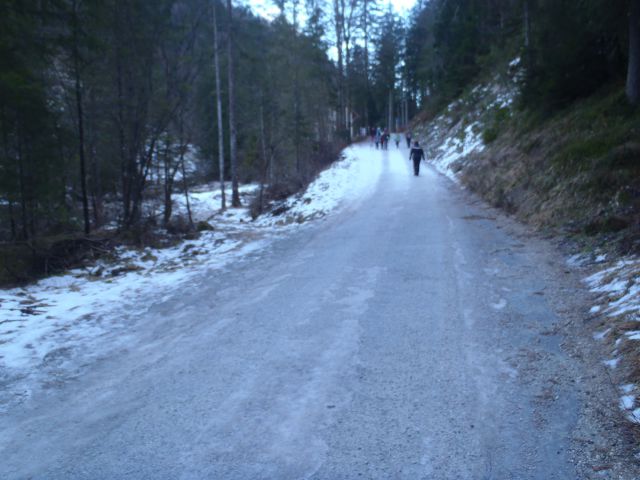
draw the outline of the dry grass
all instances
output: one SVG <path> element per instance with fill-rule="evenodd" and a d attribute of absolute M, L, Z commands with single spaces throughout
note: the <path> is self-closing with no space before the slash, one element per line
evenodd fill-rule
<path fill-rule="evenodd" d="M 488 145 L 485 150 L 468 161 L 461 173 L 462 181 L 494 205 L 533 225 L 553 228 L 565 232 L 613 240 L 627 251 L 640 249 L 640 112 L 628 110 L 619 90 L 614 89 L 543 121 L 527 121 L 526 114 L 519 112 L 495 140 Z"/>

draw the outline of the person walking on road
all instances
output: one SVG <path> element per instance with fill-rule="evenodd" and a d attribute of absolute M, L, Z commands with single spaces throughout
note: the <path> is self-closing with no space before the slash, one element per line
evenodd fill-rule
<path fill-rule="evenodd" d="M 399 133 L 395 133 L 394 136 L 394 140 L 397 148 L 399 149 L 399 146 L 401 141 L 401 137 Z"/>
<path fill-rule="evenodd" d="M 411 146 L 411 141 L 412 135 L 410 131 L 407 131 L 405 135 L 406 140 L 407 148 L 410 148 Z"/>
<path fill-rule="evenodd" d="M 419 142 L 415 141 L 413 146 L 410 151 L 410 159 L 413 160 L 414 172 L 414 176 L 419 176 L 420 163 L 425 157 L 424 150 L 419 146 Z"/>

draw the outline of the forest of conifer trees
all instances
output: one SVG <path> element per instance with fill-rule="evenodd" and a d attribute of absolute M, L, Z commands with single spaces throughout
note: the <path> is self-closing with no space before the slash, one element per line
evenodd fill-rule
<path fill-rule="evenodd" d="M 147 224 L 168 226 L 172 219 L 171 192 L 188 188 L 187 182 L 176 181 L 195 158 L 202 177 L 232 181 L 235 193 L 228 203 L 238 205 L 237 182 L 262 182 L 275 194 L 289 193 L 304 186 L 320 168 L 337 158 L 340 148 L 372 125 L 400 129 L 420 110 L 435 112 L 498 63 L 521 55 L 526 72 L 520 87 L 522 107 L 553 112 L 611 82 L 626 82 L 629 103 L 638 103 L 640 41 L 638 0 L 611 3 L 603 0 L 566 1 L 536 0 L 432 0 L 420 2 L 405 19 L 388 4 L 375 0 L 276 1 L 279 14 L 270 21 L 229 0 L 3 0 L 0 35 L 0 124 L 2 135 L 0 154 L 0 237 L 5 241 L 22 241 L 45 235 L 74 232 L 89 233 L 110 224 L 125 230 Z M 146 197 L 164 194 L 164 210 L 159 218 L 149 216 L 144 207 Z"/>

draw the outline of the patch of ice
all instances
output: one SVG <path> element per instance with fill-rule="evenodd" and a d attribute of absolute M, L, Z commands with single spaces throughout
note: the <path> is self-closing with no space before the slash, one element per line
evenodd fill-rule
<path fill-rule="evenodd" d="M 635 396 L 633 395 L 623 395 L 620 399 L 620 408 L 623 410 L 630 410 L 634 407 L 635 401 Z"/>
<path fill-rule="evenodd" d="M 636 283 L 627 288 L 626 292 L 618 300 L 611 302 L 608 309 L 610 316 L 616 316 L 628 313 L 640 311 L 640 283 Z M 628 282 L 620 281 L 621 284 L 628 285 Z"/>
<path fill-rule="evenodd" d="M 601 311 L 601 306 L 597 305 L 592 307 L 591 308 L 589 312 L 592 314 L 593 314 L 597 313 Z"/>
<path fill-rule="evenodd" d="M 491 308 L 495 309 L 496 310 L 500 310 L 504 309 L 507 305 L 507 301 L 503 298 L 501 298 L 497 301 L 499 302 L 492 303 L 490 304 Z"/>
<path fill-rule="evenodd" d="M 620 358 L 619 357 L 603 361 L 603 364 L 612 369 L 615 369 L 617 366 L 619 362 Z"/>
<path fill-rule="evenodd" d="M 635 384 L 625 384 L 620 386 L 620 389 L 622 393 L 627 394 L 631 393 L 635 388 Z"/>
<path fill-rule="evenodd" d="M 635 408 L 627 417 L 628 420 L 634 423 L 640 423 L 640 408 Z"/>
<path fill-rule="evenodd" d="M 587 257 L 585 255 L 581 254 L 577 254 L 570 256 L 566 261 L 567 265 L 571 267 L 580 267 L 585 265 L 587 261 Z"/>
<path fill-rule="evenodd" d="M 600 293 L 619 293 L 625 290 L 627 285 L 627 281 L 622 279 L 614 279 L 608 283 L 602 284 L 593 288 L 592 287 L 592 291 Z"/>
<path fill-rule="evenodd" d="M 609 328 L 605 330 L 604 331 L 595 333 L 593 334 L 593 338 L 596 340 L 602 340 L 610 333 L 611 329 L 612 328 Z"/>
<path fill-rule="evenodd" d="M 491 106 L 503 109 L 509 107 L 514 103 L 515 99 L 513 94 L 509 93 L 503 93 L 498 95 L 495 101 Z"/>

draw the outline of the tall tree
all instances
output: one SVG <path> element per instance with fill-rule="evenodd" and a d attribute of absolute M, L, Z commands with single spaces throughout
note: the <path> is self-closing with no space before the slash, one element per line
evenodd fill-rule
<path fill-rule="evenodd" d="M 393 13 L 390 7 L 388 12 L 381 24 L 379 36 L 377 40 L 376 59 L 375 74 L 377 91 L 380 102 L 381 110 L 386 112 L 386 117 L 385 122 L 390 131 L 394 128 L 394 99 L 396 86 L 397 72 L 397 68 L 400 60 L 401 46 L 401 26 L 398 20 Z"/>
<path fill-rule="evenodd" d="M 320 2 L 313 0 L 312 19 L 302 28 L 298 11 L 303 0 L 281 0 L 288 13 L 281 19 L 269 22 L 238 4 L 216 0 L 216 20 L 212 26 L 212 0 L 0 0 L 4 15 L 0 16 L 0 172 L 0 239 L 29 239 L 47 233 L 86 231 L 109 223 L 139 233 L 160 219 L 166 227 L 172 227 L 172 201 L 178 191 L 186 194 L 193 165 L 198 165 L 198 175 L 213 175 L 222 182 L 233 180 L 235 204 L 239 204 L 238 179 L 265 181 L 265 192 L 290 192 L 297 189 L 334 155 L 337 138 L 334 122 L 337 106 L 337 66 L 326 56 L 327 44 Z M 199 159 L 217 157 L 216 166 L 205 172 Z M 213 52 L 216 68 L 200 72 Z M 351 58 L 357 38 L 348 39 Z M 222 111 L 228 101 L 230 115 Z M 157 206 L 165 204 L 160 216 Z M 231 202 L 226 194 L 225 207 Z"/>
<path fill-rule="evenodd" d="M 629 12 L 629 33 L 628 66 L 626 86 L 626 93 L 629 100 L 634 106 L 640 104 L 640 0 L 631 0 Z"/>
<path fill-rule="evenodd" d="M 345 10 L 345 0 L 333 0 L 333 19 L 335 39 L 335 45 L 337 50 L 338 74 L 338 98 L 337 129 L 341 136 L 344 132 L 346 122 L 345 115 L 345 87 L 344 89 L 345 80 L 344 40 Z"/>
<path fill-rule="evenodd" d="M 227 61 L 228 83 L 228 108 L 229 126 L 230 148 L 230 158 L 232 189 L 232 206 L 237 207 L 241 206 L 239 193 L 238 178 L 237 138 L 237 130 L 235 114 L 235 89 L 233 45 L 234 41 L 233 28 L 233 11 L 232 0 L 227 0 Z"/>
<path fill-rule="evenodd" d="M 222 100 L 221 84 L 220 77 L 219 46 L 219 37 L 218 32 L 216 6 L 217 0 L 213 0 L 212 4 L 214 43 L 213 47 L 214 51 L 214 63 L 216 90 L 217 127 L 218 137 L 218 156 L 219 178 L 221 193 L 221 209 L 226 210 L 226 200 L 224 174 L 225 169 L 224 146 L 224 130 L 223 123 Z"/>
<path fill-rule="evenodd" d="M 376 16 L 374 15 L 378 12 L 377 0 L 362 0 L 361 11 L 360 26 L 362 33 L 364 59 L 365 83 L 365 90 L 366 102 L 363 114 L 364 125 L 370 126 L 370 105 L 371 99 L 370 70 L 370 52 L 371 34 L 372 30 L 375 26 Z"/>
<path fill-rule="evenodd" d="M 73 65 L 74 85 L 76 105 L 78 140 L 78 149 L 80 168 L 80 177 L 82 204 L 85 234 L 89 234 L 91 229 L 87 188 L 87 172 L 85 150 L 85 134 L 83 104 L 83 90 L 81 76 L 80 39 L 80 24 L 78 0 L 72 0 L 71 7 L 72 51 Z"/>

